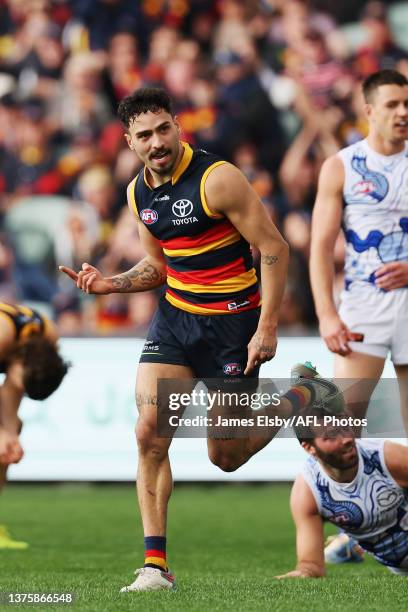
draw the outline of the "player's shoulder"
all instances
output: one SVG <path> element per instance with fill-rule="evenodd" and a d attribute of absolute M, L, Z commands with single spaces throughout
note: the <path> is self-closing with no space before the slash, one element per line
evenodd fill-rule
<path fill-rule="evenodd" d="M 224 159 L 217 154 L 200 147 L 191 147 L 192 151 L 192 157 L 193 161 L 201 162 L 206 163 L 210 163 L 223 160 Z"/>
<path fill-rule="evenodd" d="M 7 352 L 7 351 L 13 344 L 15 340 L 16 336 L 16 329 L 11 318 L 7 316 L 0 312 L 0 358 L 3 358 Z"/>
<path fill-rule="evenodd" d="M 318 507 L 316 501 L 315 496 L 306 476 L 305 473 L 301 473 L 296 477 L 292 488 L 290 502 L 292 513 L 300 515 L 313 515 L 318 513 Z"/>
<path fill-rule="evenodd" d="M 325 159 L 320 170 L 319 183 L 319 190 L 323 189 L 326 191 L 342 191 L 345 179 L 345 170 L 343 160 L 337 153 Z"/>
<path fill-rule="evenodd" d="M 362 462 L 364 472 L 369 474 L 376 470 L 382 471 L 384 440 L 375 438 L 365 438 L 361 439 L 356 439 L 356 448 Z"/>
<path fill-rule="evenodd" d="M 126 190 L 127 200 L 128 206 L 131 212 L 134 216 L 137 221 L 139 219 L 139 215 L 137 205 L 137 201 L 140 196 L 140 192 L 136 196 L 136 187 L 142 183 L 143 179 L 144 170 L 143 167 L 129 183 Z M 140 181 L 140 176 L 143 178 Z"/>
<path fill-rule="evenodd" d="M 397 483 L 401 488 L 408 488 L 408 448 L 404 445 L 386 439 L 383 444 L 383 465 L 386 470 L 393 481 Z"/>
<path fill-rule="evenodd" d="M 321 174 L 324 173 L 329 175 L 331 173 L 340 174 L 344 177 L 344 163 L 339 151 L 325 159 L 322 165 L 321 170 Z"/>
<path fill-rule="evenodd" d="M 194 148 L 191 162 L 185 174 L 186 181 L 192 178 L 201 180 L 201 182 L 206 182 L 208 177 L 211 175 L 212 179 L 224 176 L 228 173 L 228 168 L 232 166 L 228 161 L 218 155 L 201 148 Z"/>
<path fill-rule="evenodd" d="M 129 198 L 129 193 L 134 192 L 136 186 L 139 181 L 140 183 L 139 179 L 142 174 L 143 177 L 144 169 L 143 167 L 130 181 L 127 186 L 127 194 Z"/>
<path fill-rule="evenodd" d="M 238 179 L 236 180 L 244 179 L 244 176 L 240 169 L 231 163 L 225 160 L 218 160 L 220 161 L 215 163 L 210 166 L 211 170 L 210 174 L 213 180 L 223 181 L 225 178 L 230 179 Z"/>

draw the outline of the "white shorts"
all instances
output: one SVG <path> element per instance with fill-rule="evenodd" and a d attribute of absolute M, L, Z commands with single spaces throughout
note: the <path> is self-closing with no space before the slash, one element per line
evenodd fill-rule
<path fill-rule="evenodd" d="M 351 331 L 363 334 L 364 338 L 362 342 L 349 342 L 350 348 L 354 351 L 365 354 L 376 356 L 385 359 L 389 351 L 391 352 L 391 360 L 396 365 L 403 365 L 408 364 L 408 288 L 404 288 L 386 292 L 380 290 L 368 283 L 353 283 L 348 290 L 344 290 L 341 295 L 341 301 L 339 309 L 339 316 Z"/>

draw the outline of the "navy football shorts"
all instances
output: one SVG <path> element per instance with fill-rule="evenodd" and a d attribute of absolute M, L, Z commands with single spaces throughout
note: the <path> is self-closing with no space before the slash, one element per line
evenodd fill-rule
<path fill-rule="evenodd" d="M 140 363 L 160 363 L 187 366 L 193 370 L 195 378 L 204 379 L 217 379 L 226 383 L 240 381 L 240 386 L 254 388 L 257 384 L 259 373 L 259 367 L 254 368 L 251 374 L 244 377 L 243 373 L 245 369 L 248 355 L 247 346 L 258 326 L 260 308 L 229 315 L 203 315 L 193 314 L 175 307 L 163 297 L 152 321 L 140 359 Z"/>

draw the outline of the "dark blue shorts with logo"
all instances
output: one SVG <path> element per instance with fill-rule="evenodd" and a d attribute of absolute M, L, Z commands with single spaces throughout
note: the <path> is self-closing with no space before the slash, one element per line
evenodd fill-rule
<path fill-rule="evenodd" d="M 161 363 L 187 366 L 192 369 L 196 378 L 205 379 L 217 379 L 221 382 L 233 382 L 248 383 L 249 388 L 256 386 L 259 374 L 259 366 L 249 375 L 244 377 L 243 373 L 246 366 L 248 353 L 247 346 L 255 332 L 259 321 L 260 308 L 229 315 L 200 315 L 187 312 L 173 306 L 163 297 L 152 321 L 140 359 L 140 363 Z"/>

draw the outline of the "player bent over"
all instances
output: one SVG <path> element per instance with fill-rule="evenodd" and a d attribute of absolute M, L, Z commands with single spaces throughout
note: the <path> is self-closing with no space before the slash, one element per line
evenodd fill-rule
<path fill-rule="evenodd" d="M 68 369 L 68 365 L 59 355 L 56 343 L 58 338 L 53 324 L 34 310 L 21 305 L 12 305 L 0 302 L 0 372 L 5 373 L 5 379 L 0 388 L 0 492 L 5 485 L 8 466 L 21 460 L 23 453 L 19 437 L 22 425 L 18 412 L 24 394 L 35 400 L 44 400 L 58 388 Z M 4 526 L 0 526 L 0 548 L 24 549 L 28 547 L 26 543 L 13 541 Z"/>
<path fill-rule="evenodd" d="M 339 537 L 350 538 L 357 542 L 359 547 L 373 556 L 380 563 L 386 566 L 395 574 L 408 575 L 408 498 L 407 494 L 408 480 L 408 448 L 387 440 L 355 439 L 353 427 L 324 426 L 321 421 L 320 426 L 298 428 L 296 432 L 303 447 L 309 455 L 302 472 L 295 480 L 292 490 L 290 504 L 296 527 L 297 564 L 295 569 L 277 578 L 312 577 L 323 577 L 325 573 L 323 522 L 329 521 L 342 529 L 344 533 Z M 345 411 L 343 417 L 350 416 Z"/>
<path fill-rule="evenodd" d="M 172 489 L 172 477 L 168 453 L 172 436 L 165 438 L 157 436 L 158 379 L 179 379 L 181 385 L 195 378 L 230 380 L 233 385 L 237 374 L 243 376 L 247 390 L 256 390 L 260 365 L 273 358 L 277 346 L 276 329 L 287 269 L 288 248 L 259 199 L 241 172 L 234 166 L 201 149 L 195 150 L 180 140 L 180 130 L 167 93 L 159 88 L 140 89 L 120 103 L 119 115 L 126 128 L 125 139 L 145 166 L 130 183 L 127 191 L 129 208 L 138 225 L 140 237 L 147 256 L 129 271 L 107 279 L 94 267 L 84 263 L 79 273 L 65 267 L 60 267 L 84 292 L 97 294 L 147 291 L 166 284 L 166 295 L 161 301 L 151 324 L 138 369 L 136 397 L 139 416 L 136 431 L 139 457 L 137 481 L 137 491 L 145 538 L 145 565 L 136 574 L 136 580 L 123 591 L 155 590 L 174 587 L 174 578 L 168 570 L 166 554 L 166 530 L 167 508 Z M 269 442 L 270 438 L 237 439 L 208 437 L 208 453 L 211 461 L 225 471 L 234 471 Z M 291 415 L 294 404 L 298 409 L 309 402 L 313 393 L 304 386 L 298 386 L 282 403 L 282 410 Z M 262 306 L 260 300 L 259 283 L 253 264 L 250 243 L 261 252 Z M 330 392 L 324 385 L 318 388 L 324 393 Z"/>

